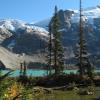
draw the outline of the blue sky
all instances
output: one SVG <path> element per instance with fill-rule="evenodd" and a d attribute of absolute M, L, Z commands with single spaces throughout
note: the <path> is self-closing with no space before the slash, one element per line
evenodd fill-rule
<path fill-rule="evenodd" d="M 28 22 L 34 22 L 46 19 L 50 17 L 54 13 L 54 9 L 55 5 L 57 5 L 59 9 L 79 9 L 79 0 L 0 0 L 0 19 L 4 19 L 9 18 L 18 19 Z M 94 6 L 99 5 L 100 5 L 100 0 L 83 0 L 83 7 L 85 8 Z"/>

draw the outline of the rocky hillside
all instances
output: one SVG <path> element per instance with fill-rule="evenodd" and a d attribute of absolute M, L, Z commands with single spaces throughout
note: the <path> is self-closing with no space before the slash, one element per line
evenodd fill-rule
<path fill-rule="evenodd" d="M 30 54 L 37 53 L 41 51 L 40 49 L 44 49 L 45 45 L 46 46 L 48 38 L 48 33 L 45 29 L 35 26 L 31 24 L 24 23 L 20 21 L 16 20 L 1 20 L 0 23 L 0 41 L 1 45 L 14 52 L 15 53 L 21 53 L 19 54 L 23 53 Z"/>
<path fill-rule="evenodd" d="M 16 69 L 14 68 L 19 68 L 21 60 L 22 61 L 24 61 L 28 63 L 31 62 L 31 63 L 34 62 L 39 62 L 43 63 L 45 62 L 44 53 L 45 48 L 47 45 L 48 36 L 48 32 L 44 29 L 33 25 L 32 24 L 22 23 L 24 22 L 17 20 L 9 19 L 7 20 L 1 20 L 0 23 L 0 60 L 7 68 Z M 23 55 L 24 53 L 24 57 Z"/>
<path fill-rule="evenodd" d="M 38 62 L 45 63 L 45 59 L 42 55 L 44 54 L 40 55 L 42 54 L 35 54 L 32 56 L 27 55 L 23 53 L 24 54 L 17 54 L 13 53 L 1 46 L 0 47 L 0 62 L 2 62 L 7 69 L 19 69 L 20 67 L 20 63 L 23 63 L 24 61 L 28 64 L 27 65 L 31 63 Z"/>

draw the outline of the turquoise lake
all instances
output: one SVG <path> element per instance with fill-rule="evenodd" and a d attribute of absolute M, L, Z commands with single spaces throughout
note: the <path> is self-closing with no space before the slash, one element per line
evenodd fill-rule
<path fill-rule="evenodd" d="M 39 76 L 46 76 L 47 74 L 47 70 L 27 70 L 27 75 L 30 76 L 36 76 L 34 77 Z M 14 77 L 19 76 L 20 72 L 20 70 L 16 70 L 14 71 L 9 75 L 12 77 Z M 63 71 L 67 74 L 73 73 L 77 73 L 77 70 L 65 70 Z M 2 70 L 3 75 L 4 74 L 8 72 L 8 70 Z M 98 71 L 100 74 L 100 70 L 95 70 L 96 74 Z"/>

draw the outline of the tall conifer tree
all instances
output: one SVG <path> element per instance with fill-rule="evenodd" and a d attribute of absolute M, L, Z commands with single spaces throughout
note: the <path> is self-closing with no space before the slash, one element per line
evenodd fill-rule
<path fill-rule="evenodd" d="M 80 15 L 79 30 L 79 43 L 77 45 L 77 52 L 76 50 L 75 55 L 77 59 L 78 63 L 77 64 L 79 68 L 79 73 L 82 78 L 84 75 L 88 75 L 90 78 L 92 75 L 92 66 L 90 62 L 87 50 L 86 39 L 85 41 L 84 27 L 84 22 L 82 16 L 83 18 L 82 9 L 82 1 L 80 0 Z"/>
<path fill-rule="evenodd" d="M 54 74 L 57 75 L 61 74 L 63 72 L 64 62 L 64 56 L 63 47 L 61 41 L 61 34 L 59 30 L 60 30 L 60 26 L 58 14 L 57 7 L 55 7 L 55 11 L 54 15 L 51 19 L 50 23 L 49 24 L 49 36 L 48 51 L 47 57 L 48 61 L 48 69 L 50 73 L 48 74 L 51 74 L 51 69 L 54 69 L 55 70 Z"/>
<path fill-rule="evenodd" d="M 60 30 L 60 24 L 58 15 L 57 6 L 55 6 L 55 11 L 54 15 L 52 19 L 51 26 L 51 31 L 53 35 L 53 49 L 54 61 L 54 65 L 53 65 L 55 70 L 55 74 L 61 74 L 63 72 L 64 62 L 64 54 L 62 45 L 61 40 L 61 34 L 59 30 Z"/>

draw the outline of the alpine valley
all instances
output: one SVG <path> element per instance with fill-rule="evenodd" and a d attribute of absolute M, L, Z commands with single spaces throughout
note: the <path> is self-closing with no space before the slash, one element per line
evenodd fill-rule
<path fill-rule="evenodd" d="M 48 25 L 50 21 L 50 17 L 49 19 L 44 20 L 33 24 L 27 23 L 20 20 L 10 19 L 1 19 L 0 22 L 0 61 L 9 69 L 18 69 L 20 65 L 20 63 L 24 61 L 28 63 L 34 63 L 32 62 L 38 63 L 36 62 L 46 63 L 45 53 L 48 45 L 49 32 L 48 31 Z M 68 9 L 70 10 L 59 10 L 58 15 L 59 15 L 60 23 L 60 30 L 59 30 L 62 34 L 62 40 L 64 48 L 65 57 L 66 61 L 66 64 L 70 64 L 68 63 L 74 64 L 75 62 L 74 53 L 76 45 L 78 41 L 79 29 L 79 12 L 78 10 L 74 10 Z M 88 8 L 83 10 L 83 14 L 82 19 L 84 22 L 84 33 L 87 43 L 87 49 L 89 53 L 90 58 L 93 62 L 97 68 L 100 68 L 100 6 L 96 6 L 98 7 L 94 7 Z"/>

